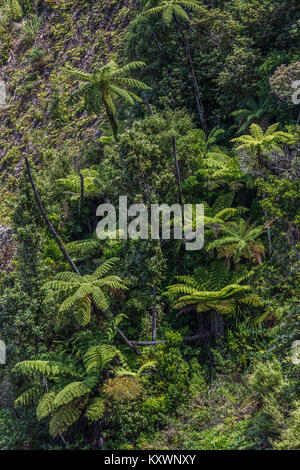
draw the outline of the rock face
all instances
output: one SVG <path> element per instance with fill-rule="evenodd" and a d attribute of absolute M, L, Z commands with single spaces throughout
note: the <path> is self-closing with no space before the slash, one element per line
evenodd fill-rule
<path fill-rule="evenodd" d="M 11 262 L 15 252 L 15 244 L 12 238 L 12 231 L 10 227 L 6 226 L 0 226 L 0 270 L 9 271 L 13 269 Z"/>
<path fill-rule="evenodd" d="M 4 81 L 0 80 L 0 108 L 4 107 L 6 100 L 6 86 Z"/>
<path fill-rule="evenodd" d="M 295 366 L 296 365 L 300 364 L 300 340 L 297 340 L 293 342 L 291 347 L 292 357 L 291 355 L 292 362 Z"/>
<path fill-rule="evenodd" d="M 5 344 L 1 339 L 0 342 L 0 365 L 5 365 L 6 363 L 6 348 Z"/>

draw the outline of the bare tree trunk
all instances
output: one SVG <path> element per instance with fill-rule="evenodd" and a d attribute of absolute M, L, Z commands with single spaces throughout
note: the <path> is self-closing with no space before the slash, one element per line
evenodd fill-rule
<path fill-rule="evenodd" d="M 271 237 L 270 228 L 270 227 L 267 227 L 267 231 L 268 245 L 268 251 L 270 257 L 272 253 Z M 268 215 L 267 211 L 264 211 L 264 214 L 267 219 Z M 265 199 L 266 195 L 264 193 L 263 195 L 263 199 Z"/>
<path fill-rule="evenodd" d="M 153 287 L 153 298 L 152 317 L 152 341 L 156 341 L 157 327 L 157 288 L 155 284 Z"/>
<path fill-rule="evenodd" d="M 183 341 L 188 342 L 193 342 L 202 339 L 206 339 L 209 337 L 209 333 L 197 333 L 195 335 L 183 338 Z M 143 346 L 149 346 L 153 345 L 162 344 L 166 343 L 166 340 L 150 341 L 136 341 L 132 340 L 131 342 L 136 345 Z"/>
<path fill-rule="evenodd" d="M 33 179 L 29 162 L 27 157 L 25 154 L 25 161 L 27 169 L 28 176 L 33 190 L 34 196 L 40 212 L 49 229 L 56 241 L 67 262 L 68 262 L 73 272 L 80 275 L 78 270 L 71 258 L 67 252 L 65 247 L 63 243 L 60 239 L 56 231 L 48 218 L 46 214 L 43 206 L 41 202 Z"/>
<path fill-rule="evenodd" d="M 175 136 L 173 135 L 172 134 L 172 139 L 173 151 L 175 167 L 175 173 L 177 182 L 179 199 L 179 204 L 181 205 L 182 211 L 183 209 L 183 201 L 181 183 L 180 171 L 179 167 L 177 153 Z"/>
<path fill-rule="evenodd" d="M 46 214 L 43 206 L 41 202 L 34 182 L 32 176 L 30 165 L 26 154 L 24 157 L 26 162 L 27 172 L 33 191 L 34 195 L 36 201 L 40 212 L 48 227 L 56 241 L 65 258 L 68 262 L 70 266 L 72 271 L 81 276 L 79 271 L 76 266 L 67 252 L 65 247 L 51 223 Z M 140 357 L 141 355 L 137 349 L 124 334 L 117 326 L 117 331 L 126 344 L 132 348 Z M 104 315 L 109 321 L 110 319 L 106 312 L 103 312 Z"/>
<path fill-rule="evenodd" d="M 197 105 L 198 113 L 200 119 L 201 125 L 206 135 L 208 132 L 207 125 L 204 113 L 204 109 L 201 101 L 199 88 L 197 80 L 195 74 L 189 45 L 187 39 L 178 19 L 174 16 L 175 21 L 182 38 L 184 46 L 187 61 L 192 77 L 193 84 L 196 101 Z"/>

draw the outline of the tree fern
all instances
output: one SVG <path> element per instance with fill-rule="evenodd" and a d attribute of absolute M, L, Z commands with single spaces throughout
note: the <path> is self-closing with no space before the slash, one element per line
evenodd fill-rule
<path fill-rule="evenodd" d="M 118 129 L 118 125 L 116 119 L 116 108 L 115 101 L 118 96 L 122 98 L 127 103 L 132 104 L 136 101 L 142 100 L 130 90 L 128 88 L 150 89 L 146 84 L 138 80 L 126 76 L 126 74 L 143 67 L 145 64 L 142 62 L 134 62 L 123 67 L 119 67 L 114 61 L 110 61 L 93 73 L 89 73 L 83 72 L 70 66 L 65 69 L 66 73 L 79 80 L 86 83 L 73 95 L 73 99 L 79 96 L 84 98 L 87 110 L 94 113 L 99 117 L 103 105 L 112 128 L 115 139 L 117 139 Z"/>
<path fill-rule="evenodd" d="M 99 311 L 107 311 L 109 304 L 109 292 L 126 289 L 126 287 L 118 276 L 109 275 L 104 276 L 110 271 L 117 261 L 116 257 L 105 261 L 102 265 L 98 267 L 92 275 L 81 276 L 70 272 L 58 273 L 52 281 L 48 281 L 44 286 L 44 290 L 48 291 L 46 299 L 54 295 L 55 299 L 60 301 L 60 305 L 57 317 L 57 327 L 60 325 L 61 319 L 67 312 L 72 310 L 76 320 L 81 326 L 85 326 L 90 322 L 92 301 Z"/>
<path fill-rule="evenodd" d="M 54 437 L 65 432 L 68 428 L 78 420 L 82 414 L 90 421 L 96 421 L 102 418 L 105 410 L 105 402 L 107 397 L 103 394 L 97 398 L 94 397 L 95 392 L 99 387 L 104 369 L 108 367 L 112 360 L 118 355 L 122 356 L 116 347 L 108 344 L 103 344 L 90 347 L 84 352 L 82 350 L 84 372 L 78 371 L 72 375 L 81 379 L 72 382 L 68 376 L 67 371 L 71 370 L 67 364 L 63 364 L 53 361 L 25 361 L 16 365 L 13 371 L 25 374 L 39 374 L 40 376 L 47 377 L 47 387 L 54 388 L 42 395 L 42 387 L 34 385 L 29 388 L 18 397 L 16 401 L 16 405 L 28 406 L 39 400 L 36 411 L 38 420 L 51 416 L 50 425 L 50 434 Z"/>
<path fill-rule="evenodd" d="M 165 293 L 171 304 L 174 309 L 181 309 L 181 313 L 188 308 L 193 310 L 198 313 L 205 312 L 217 312 L 223 314 L 231 314 L 235 313 L 238 305 L 242 303 L 250 305 L 252 300 L 254 306 L 259 306 L 263 304 L 262 299 L 252 292 L 251 286 L 247 285 L 240 285 L 236 274 L 232 275 L 228 266 L 226 268 L 222 262 L 214 261 L 208 270 L 203 267 L 197 269 L 194 276 L 177 276 L 178 283 L 168 286 Z"/>
<path fill-rule="evenodd" d="M 263 226 L 256 227 L 255 224 L 250 225 L 249 221 L 245 221 L 244 219 L 241 219 L 237 222 L 232 222 L 229 224 L 225 225 L 220 228 L 220 233 L 224 236 L 210 243 L 207 247 L 207 251 L 217 250 L 219 257 L 225 257 L 229 259 L 233 259 L 234 263 L 239 264 L 241 259 L 244 258 L 261 264 L 261 256 L 265 254 L 264 246 L 256 240 L 263 232 Z"/>
<path fill-rule="evenodd" d="M 181 20 L 188 22 L 189 21 L 189 17 L 185 10 L 185 8 L 189 10 L 202 12 L 205 11 L 202 5 L 196 0 L 192 0 L 188 1 L 184 0 L 160 0 L 159 5 L 143 12 L 142 15 L 150 16 L 157 15 L 162 15 L 163 20 L 167 26 L 172 22 L 174 16 Z"/>

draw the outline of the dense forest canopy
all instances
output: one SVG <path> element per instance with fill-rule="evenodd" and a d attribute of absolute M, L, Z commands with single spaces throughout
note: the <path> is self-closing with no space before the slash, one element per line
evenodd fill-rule
<path fill-rule="evenodd" d="M 296 0 L 0 0 L 0 340 L 6 344 L 6 358 L 0 360 L 0 449 L 206 450 L 257 449 L 300 450 L 300 310 L 299 306 L 300 218 L 299 156 L 300 146 L 300 3 Z M 128 205 L 204 205 L 204 246 L 198 250 L 187 250 L 188 237 L 146 239 L 125 237 L 99 239 L 97 208 L 104 203 L 118 208 L 120 196 L 126 196 Z M 175 231 L 175 216 L 170 227 Z"/>

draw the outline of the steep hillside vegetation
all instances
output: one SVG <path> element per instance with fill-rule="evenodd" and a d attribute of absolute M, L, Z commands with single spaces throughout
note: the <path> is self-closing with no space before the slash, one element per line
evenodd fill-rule
<path fill-rule="evenodd" d="M 6 364 L 0 364 L 0 450 L 13 449 L 159 449 L 210 450 L 233 449 L 300 449 L 299 415 L 300 405 L 299 356 L 300 324 L 299 297 L 299 175 L 300 6 L 298 0 L 235 0 L 225 1 L 171 0 L 2 0 L 0 7 L 0 81 L 7 94 L 0 111 L 0 339 L 7 345 Z M 98 239 L 96 230 L 100 217 L 96 210 L 100 204 L 112 204 L 118 212 L 120 196 L 126 196 L 128 204 L 143 203 L 147 210 L 151 204 L 187 204 L 194 205 L 204 205 L 204 247 L 189 251 L 190 235 L 180 228 L 177 239 L 126 238 L 108 239 Z M 172 234 L 180 217 L 173 218 L 170 229 Z"/>

